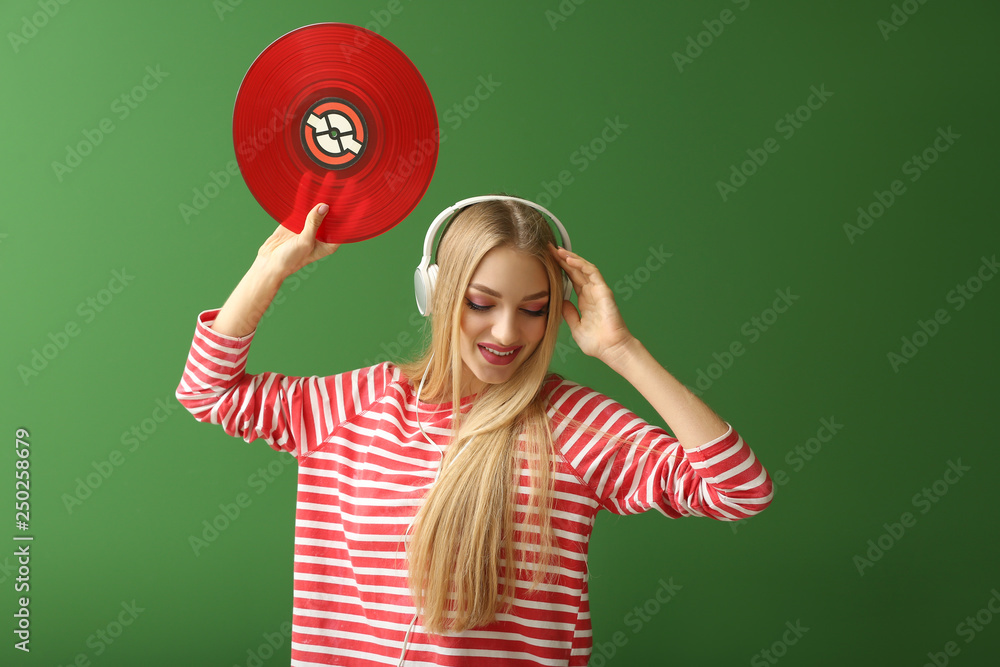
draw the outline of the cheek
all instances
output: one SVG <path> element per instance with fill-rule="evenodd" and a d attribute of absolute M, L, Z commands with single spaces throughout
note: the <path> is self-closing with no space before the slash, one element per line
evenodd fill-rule
<path fill-rule="evenodd" d="M 539 317 L 536 322 L 534 322 L 530 325 L 528 338 L 536 345 L 541 341 L 544 336 L 547 322 L 545 317 Z"/>
<path fill-rule="evenodd" d="M 461 332 L 465 343 L 470 343 L 470 341 L 475 339 L 482 327 L 475 317 L 471 314 L 463 314 L 460 324 Z"/>

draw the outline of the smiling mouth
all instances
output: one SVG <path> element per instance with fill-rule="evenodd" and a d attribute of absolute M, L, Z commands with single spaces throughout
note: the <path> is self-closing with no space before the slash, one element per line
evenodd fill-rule
<path fill-rule="evenodd" d="M 520 348 L 516 347 L 505 351 L 500 351 L 502 349 L 484 345 L 480 346 L 484 348 L 491 352 L 500 356 L 507 356 L 515 353 Z"/>
<path fill-rule="evenodd" d="M 485 358 L 491 363 L 495 365 L 505 365 L 513 360 L 523 347 L 516 347 L 503 352 L 485 345 L 477 345 Z"/>

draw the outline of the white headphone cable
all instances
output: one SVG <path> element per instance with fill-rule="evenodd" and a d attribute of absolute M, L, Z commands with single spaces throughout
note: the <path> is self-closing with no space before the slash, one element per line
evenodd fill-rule
<path fill-rule="evenodd" d="M 431 483 L 431 487 L 436 481 L 441 469 L 441 464 L 445 453 L 443 448 L 431 439 L 429 437 L 424 430 L 420 418 L 420 412 L 419 397 L 423 387 L 426 376 L 426 369 L 418 387 L 414 405 L 418 424 L 418 428 L 428 442 L 438 448 L 441 452 L 442 457 L 436 470 L 434 478 Z M 403 667 L 407 648 L 410 635 L 416 623 L 418 615 L 415 613 L 411 621 L 404 637 L 401 653 L 397 667 Z M 404 538 L 413 527 L 414 518 L 410 522 L 404 534 Z M 428 367 L 433 357 L 433 351 L 428 361 Z"/>
<path fill-rule="evenodd" d="M 439 449 L 441 453 L 441 458 L 430 486 L 436 483 L 441 471 L 441 467 L 445 454 L 445 449 L 429 438 L 429 437 L 423 429 L 420 419 L 420 415 L 419 396 L 422 390 L 426 376 L 426 370 L 418 387 L 415 402 L 415 410 L 419 429 L 427 441 Z M 410 635 L 416 622 L 418 615 L 415 613 L 404 638 L 400 657 L 397 667 L 403 667 L 405 656 Z M 415 517 L 408 526 L 404 534 L 404 538 L 413 526 Z M 456 453 L 455 458 L 459 457 L 466 449 L 464 446 L 460 451 Z M 433 358 L 433 352 L 428 360 L 428 366 Z"/>

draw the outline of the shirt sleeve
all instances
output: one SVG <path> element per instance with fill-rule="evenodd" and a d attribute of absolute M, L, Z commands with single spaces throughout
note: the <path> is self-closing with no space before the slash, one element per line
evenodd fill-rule
<path fill-rule="evenodd" d="M 330 376 L 294 377 L 268 372 L 253 375 L 245 372 L 249 348 L 256 330 L 243 337 L 234 337 L 221 334 L 210 328 L 220 309 L 212 309 L 199 313 L 193 339 L 181 380 L 175 394 L 177 399 L 198 421 L 221 425 L 226 433 L 251 442 L 261 437 L 275 450 L 288 452 L 297 458 L 306 456 L 324 442 L 338 425 L 365 411 L 384 393 L 388 371 L 387 363 Z"/>
<path fill-rule="evenodd" d="M 555 445 L 578 479 L 588 487 L 602 507 L 616 514 L 634 514 L 654 508 L 669 517 L 703 516 L 726 521 L 736 521 L 758 514 L 770 504 L 774 493 L 771 478 L 748 445 L 730 425 L 726 434 L 710 442 L 686 449 L 680 446 L 679 441 L 661 428 L 646 422 L 613 400 L 589 388 L 561 378 L 548 397 L 548 413 Z"/>

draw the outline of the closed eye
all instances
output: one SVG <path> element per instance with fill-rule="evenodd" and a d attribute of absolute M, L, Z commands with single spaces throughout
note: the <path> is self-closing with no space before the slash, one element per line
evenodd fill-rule
<path fill-rule="evenodd" d="M 539 310 L 522 309 L 522 312 L 533 317 L 540 317 L 546 315 L 548 312 L 548 307 L 546 306 Z M 490 310 L 494 306 L 483 306 L 475 303 L 468 299 L 466 299 L 467 306 L 472 310 L 481 312 Z"/>

